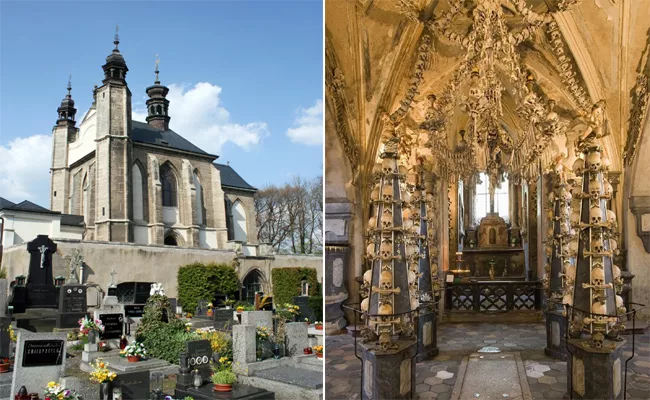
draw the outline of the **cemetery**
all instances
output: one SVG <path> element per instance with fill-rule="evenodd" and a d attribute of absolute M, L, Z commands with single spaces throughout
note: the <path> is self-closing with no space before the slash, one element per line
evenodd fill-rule
<path fill-rule="evenodd" d="M 26 245 L 29 256 L 28 275 L 8 276 L 4 268 L 0 274 L 0 399 L 100 399 L 104 400 L 153 399 L 323 399 L 323 315 L 321 287 L 316 269 L 300 267 L 275 268 L 264 294 L 261 286 L 242 284 L 233 264 L 193 263 L 177 268 L 177 293 L 167 292 L 162 284 L 134 285 L 130 297 L 117 290 L 120 285 L 119 274 L 111 268 L 110 281 L 103 285 L 84 281 L 79 274 L 84 262 L 80 252 L 72 252 L 66 276 L 53 275 L 52 259 L 58 244 L 45 235 L 40 235 Z"/>

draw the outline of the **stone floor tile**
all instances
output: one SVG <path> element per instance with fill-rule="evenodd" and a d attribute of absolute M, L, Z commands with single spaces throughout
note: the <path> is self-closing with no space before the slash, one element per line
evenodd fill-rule
<path fill-rule="evenodd" d="M 543 376 L 538 379 L 538 381 L 541 383 L 550 385 L 554 383 L 557 383 L 557 379 L 555 377 L 549 376 Z"/>
<path fill-rule="evenodd" d="M 418 393 L 418 394 L 417 398 L 421 400 L 437 399 L 437 393 L 433 392 L 424 392 L 422 393 Z"/>
<path fill-rule="evenodd" d="M 437 378 L 446 379 L 452 378 L 454 375 L 454 374 L 447 371 L 439 371 L 436 375 Z"/>
<path fill-rule="evenodd" d="M 431 377 L 424 380 L 424 382 L 428 385 L 432 385 L 430 386 L 441 384 L 443 381 L 443 379 L 438 377 Z"/>
<path fill-rule="evenodd" d="M 532 370 L 533 371 L 527 371 L 526 374 L 529 377 L 535 378 L 539 378 L 545 375 L 541 372 L 536 371 Z"/>
<path fill-rule="evenodd" d="M 448 385 L 440 384 L 436 384 L 438 385 L 432 385 L 431 387 L 431 391 L 438 393 L 440 393 L 447 392 L 451 390 L 451 387 Z"/>

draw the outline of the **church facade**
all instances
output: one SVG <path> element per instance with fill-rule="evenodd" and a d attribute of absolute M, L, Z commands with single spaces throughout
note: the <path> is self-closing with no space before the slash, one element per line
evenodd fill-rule
<path fill-rule="evenodd" d="M 145 245 L 168 245 L 212 249 L 231 249 L 233 241 L 242 244 L 257 245 L 253 197 L 256 190 L 227 165 L 215 163 L 219 156 L 205 152 L 169 128 L 169 101 L 166 97 L 170 89 L 160 83 L 158 67 L 154 84 L 145 89 L 148 96 L 146 122 L 132 120 L 132 94 L 126 80 L 128 67 L 119 49 L 119 39 L 116 35 L 113 50 L 102 67 L 104 75 L 102 86 L 94 88 L 92 105 L 77 127 L 75 105 L 68 85 L 68 93 L 58 109 L 58 119 L 53 131 L 53 147 L 51 172 L 50 209 L 56 212 L 83 216 L 85 225 L 83 240 L 129 243 Z"/>

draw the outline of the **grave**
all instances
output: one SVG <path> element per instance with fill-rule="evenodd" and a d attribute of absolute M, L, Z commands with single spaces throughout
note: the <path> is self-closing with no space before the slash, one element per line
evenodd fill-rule
<path fill-rule="evenodd" d="M 66 333 L 39 333 L 19 332 L 17 340 L 16 353 L 11 389 L 11 393 L 15 394 L 21 386 L 25 386 L 29 392 L 41 392 L 48 382 L 53 381 L 57 381 L 63 374 L 65 370 L 66 349 L 65 345 L 67 336 Z"/>
<path fill-rule="evenodd" d="M 469 356 L 465 356 L 460 366 L 451 398 L 456 399 L 464 399 L 477 397 L 490 399 L 503 398 L 510 398 L 532 400 L 524 366 L 519 353 L 486 353 L 482 354 L 474 353 Z"/>
<path fill-rule="evenodd" d="M 214 329 L 219 330 L 231 331 L 234 324 L 239 323 L 234 318 L 232 309 L 214 309 L 214 321 L 213 325 Z"/>
<path fill-rule="evenodd" d="M 38 235 L 36 239 L 28 243 L 27 250 L 30 254 L 29 273 L 26 284 L 18 283 L 14 286 L 10 300 L 10 304 L 16 314 L 24 313 L 27 309 L 34 308 L 47 308 L 54 309 L 58 308 L 58 297 L 59 293 L 54 284 L 52 270 L 52 254 L 57 250 L 57 245 L 45 235 Z"/>
<path fill-rule="evenodd" d="M 204 385 L 197 389 L 193 387 L 190 387 L 186 389 L 175 389 L 175 398 L 182 398 L 189 396 L 196 400 L 226 399 L 241 400 L 275 400 L 275 394 L 264 389 L 253 387 L 248 385 L 234 384 L 231 392 L 214 392 L 211 384 L 209 385 Z"/>
<path fill-rule="evenodd" d="M 310 307 L 308 302 L 309 298 L 308 296 L 297 296 L 293 298 L 293 304 L 299 306 L 299 314 L 297 317 L 297 321 L 304 321 L 305 318 L 308 318 L 310 322 L 316 321 L 316 317 L 313 311 Z"/>
<path fill-rule="evenodd" d="M 200 301 L 199 299 L 197 306 L 195 310 L 194 318 L 198 318 L 211 319 L 212 317 L 207 317 L 208 306 L 211 302 L 207 300 L 201 299 Z"/>
<path fill-rule="evenodd" d="M 273 328 L 272 315 L 272 311 L 245 311 L 241 313 L 241 325 L 265 326 L 271 329 Z"/>
<path fill-rule="evenodd" d="M 56 328 L 75 328 L 79 326 L 78 321 L 82 318 L 87 315 L 87 297 L 86 288 L 84 285 L 76 284 L 67 284 L 60 287 L 59 304 L 59 311 L 56 316 Z"/>
<path fill-rule="evenodd" d="M 111 313 L 109 314 L 98 314 L 98 319 L 101 320 L 105 328 L 104 332 L 100 333 L 99 339 L 103 340 L 116 339 L 120 339 L 123 333 L 124 323 L 124 314 L 120 313 Z"/>
<path fill-rule="evenodd" d="M 186 348 L 180 355 L 179 365 L 180 365 L 176 383 L 176 389 L 185 390 L 193 385 L 193 378 L 191 374 L 192 370 L 197 369 L 201 372 L 202 378 L 209 381 L 210 373 L 210 361 L 212 357 L 212 351 L 209 340 L 197 340 L 195 341 L 189 341 L 185 343 Z"/>
<path fill-rule="evenodd" d="M 150 398 L 151 394 L 150 385 L 150 374 L 149 370 L 143 371 L 119 373 L 117 377 L 113 382 L 113 388 L 120 388 L 122 393 L 122 400 L 141 400 Z"/>
<path fill-rule="evenodd" d="M 124 307 L 124 313 L 125 317 L 132 318 L 142 318 L 142 317 L 144 313 L 144 304 L 125 304 Z"/>

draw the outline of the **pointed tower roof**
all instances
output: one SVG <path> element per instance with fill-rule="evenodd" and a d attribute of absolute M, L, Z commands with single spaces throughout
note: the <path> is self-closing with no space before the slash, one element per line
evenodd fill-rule
<path fill-rule="evenodd" d="M 160 83 L 158 66 L 160 60 L 158 58 L 155 65 L 155 78 L 154 85 L 150 86 L 145 90 L 149 98 L 146 103 L 148 112 L 146 120 L 149 125 L 160 130 L 165 131 L 169 130 L 169 100 L 165 99 L 170 89 Z"/>
<path fill-rule="evenodd" d="M 128 68 L 124 59 L 118 48 L 119 43 L 119 36 L 118 34 L 119 28 L 117 25 L 114 38 L 114 42 L 115 47 L 110 55 L 106 59 L 106 63 L 102 66 L 105 76 L 103 83 L 105 84 L 109 82 L 119 84 L 126 84 L 125 78 Z"/>
<path fill-rule="evenodd" d="M 61 102 L 60 106 L 57 110 L 58 114 L 58 118 L 57 123 L 64 123 L 70 121 L 74 124 L 76 112 L 75 103 L 71 96 L 71 75 L 68 82 L 67 89 L 68 93 Z"/>

